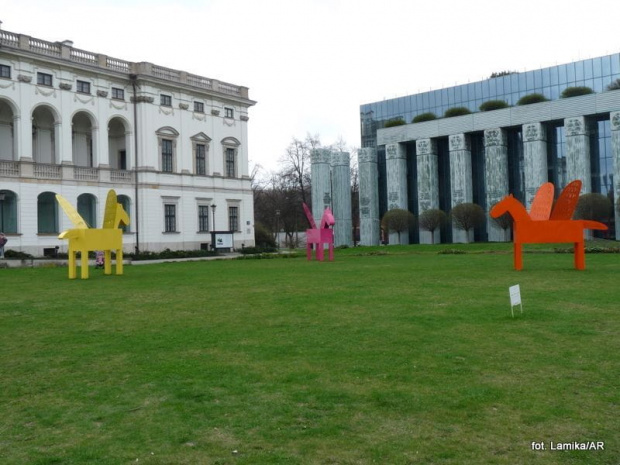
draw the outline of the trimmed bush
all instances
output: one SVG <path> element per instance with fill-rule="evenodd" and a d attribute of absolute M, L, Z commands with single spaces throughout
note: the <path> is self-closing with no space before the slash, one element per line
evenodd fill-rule
<path fill-rule="evenodd" d="M 397 233 L 399 242 L 400 244 L 401 233 L 408 233 L 415 223 L 415 217 L 410 211 L 402 209 L 392 209 L 385 213 L 380 224 L 385 231 Z"/>
<path fill-rule="evenodd" d="M 387 120 L 384 124 L 384 128 L 386 128 L 404 125 L 406 124 L 405 120 L 401 117 L 396 117 L 398 118 L 394 118 Z"/>
<path fill-rule="evenodd" d="M 507 108 L 509 107 L 509 105 L 506 101 L 500 100 L 491 100 L 481 104 L 478 109 L 482 112 L 495 110 Z"/>
<path fill-rule="evenodd" d="M 261 223 L 255 223 L 255 243 L 257 248 L 276 248 L 276 242 L 273 236 L 265 226 Z"/>
<path fill-rule="evenodd" d="M 531 93 L 533 94 L 529 94 L 522 97 L 518 100 L 517 105 L 526 105 L 543 102 L 548 101 L 548 100 L 543 94 L 537 93 Z"/>
<path fill-rule="evenodd" d="M 606 88 L 609 91 L 616 90 L 620 90 L 620 79 L 616 79 L 616 80 L 609 84 Z"/>
<path fill-rule="evenodd" d="M 425 112 L 427 113 L 423 113 L 416 116 L 412 119 L 412 123 L 417 123 L 421 122 L 434 120 L 438 118 L 437 117 L 434 113 L 430 112 Z"/>
<path fill-rule="evenodd" d="M 576 86 L 574 87 L 569 87 L 565 88 L 561 94 L 560 98 L 568 98 L 583 95 L 591 94 L 594 92 L 591 88 L 583 86 Z"/>
<path fill-rule="evenodd" d="M 612 201 L 606 196 L 599 193 L 588 193 L 580 196 L 575 211 L 575 218 L 579 219 L 597 221 L 604 221 L 608 219 L 612 216 Z"/>
<path fill-rule="evenodd" d="M 486 215 L 484 209 L 479 205 L 472 203 L 463 203 L 455 206 L 450 213 L 450 217 L 454 226 L 466 232 L 466 237 L 469 237 L 469 231 L 484 224 L 486 220 Z"/>
<path fill-rule="evenodd" d="M 434 232 L 446 223 L 447 219 L 447 214 L 443 211 L 439 209 L 430 209 L 421 213 L 418 218 L 418 223 L 421 228 L 431 232 L 432 236 L 432 243 L 434 243 Z"/>
<path fill-rule="evenodd" d="M 471 112 L 468 108 L 464 107 L 455 107 L 449 109 L 445 111 L 444 116 L 446 118 L 459 116 L 471 114 Z"/>

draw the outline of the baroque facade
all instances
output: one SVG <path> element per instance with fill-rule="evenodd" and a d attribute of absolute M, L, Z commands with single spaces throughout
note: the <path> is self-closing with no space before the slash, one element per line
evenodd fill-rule
<path fill-rule="evenodd" d="M 0 29 L 0 228 L 9 238 L 8 248 L 39 256 L 55 249 L 66 250 L 66 242 L 57 239 L 58 233 L 72 226 L 57 204 L 54 194 L 60 194 L 69 200 L 91 227 L 100 227 L 107 190 L 114 188 L 132 221 L 125 231 L 124 243 L 127 250 L 197 249 L 211 247 L 211 231 L 232 231 L 235 248 L 254 243 L 253 201 L 248 166 L 247 124 L 249 107 L 257 103 L 249 99 L 248 88 L 145 62 L 135 63 L 74 48 L 72 42 L 50 42 Z"/>
<path fill-rule="evenodd" d="M 614 204 L 620 196 L 620 91 L 609 87 L 620 78 L 620 53 L 521 73 L 504 73 L 483 81 L 362 105 L 360 109 L 362 148 L 359 153 L 360 189 L 360 228 L 362 245 L 374 245 L 380 242 L 380 219 L 386 211 L 395 208 L 409 209 L 416 216 L 429 209 L 440 209 L 448 212 L 456 205 L 467 202 L 476 203 L 487 211 L 507 194 L 511 193 L 529 207 L 539 186 L 548 181 L 555 183 L 556 196 L 569 181 L 580 178 L 583 183 L 582 194 L 594 192 L 608 196 Z M 410 232 L 409 241 L 422 243 L 509 240 L 509 234 L 490 219 L 467 238 L 464 232 L 447 225 L 433 239 L 428 231 L 418 230 Z M 594 93 L 562 99 L 562 91 L 570 87 L 589 87 Z M 614 217 L 609 219 L 610 231 L 606 237 L 620 239 L 619 214 L 614 207 Z M 506 107 L 490 111 L 479 111 L 480 104 L 494 100 L 506 102 Z M 542 94 L 547 100 L 527 105 L 516 103 L 523 97 L 534 93 Z M 464 107 L 472 113 L 453 117 L 441 117 L 447 109 Z M 413 123 L 413 118 L 424 113 L 433 113 L 437 119 Z M 401 119 L 405 124 L 384 128 L 386 121 Z"/>

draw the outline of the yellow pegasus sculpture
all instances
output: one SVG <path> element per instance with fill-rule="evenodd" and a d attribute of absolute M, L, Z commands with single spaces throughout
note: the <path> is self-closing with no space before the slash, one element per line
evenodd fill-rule
<path fill-rule="evenodd" d="M 76 251 L 81 253 L 81 279 L 89 279 L 88 256 L 88 251 L 103 250 L 105 255 L 104 274 L 111 275 L 111 251 L 116 250 L 116 275 L 123 275 L 123 256 L 122 231 L 119 226 L 129 224 L 129 216 L 117 199 L 115 190 L 110 190 L 107 197 L 103 223 L 103 228 L 90 228 L 74 207 L 58 193 L 56 199 L 75 227 L 59 234 L 59 239 L 69 239 L 69 256 L 68 271 L 69 279 L 75 279 L 77 274 Z"/>

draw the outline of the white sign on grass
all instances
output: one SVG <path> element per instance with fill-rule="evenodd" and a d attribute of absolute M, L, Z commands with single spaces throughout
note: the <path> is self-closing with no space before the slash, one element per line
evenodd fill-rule
<path fill-rule="evenodd" d="M 509 287 L 509 291 L 511 304 L 511 311 L 513 318 L 514 316 L 514 306 L 518 305 L 520 306 L 521 314 L 522 312 L 522 305 L 520 289 L 520 285 L 517 285 L 519 284 Z"/>

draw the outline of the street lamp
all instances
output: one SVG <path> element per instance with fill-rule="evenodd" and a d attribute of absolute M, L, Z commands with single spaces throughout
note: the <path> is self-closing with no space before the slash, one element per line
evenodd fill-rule
<path fill-rule="evenodd" d="M 4 232 L 4 201 L 6 197 L 6 196 L 5 192 L 0 192 L 0 232 Z"/>
<path fill-rule="evenodd" d="M 275 213 L 276 215 L 276 246 L 279 250 L 279 225 L 280 211 L 278 208 Z"/>
<path fill-rule="evenodd" d="M 216 206 L 215 204 L 211 204 L 212 213 L 213 217 L 213 231 L 216 231 L 215 224 L 215 216 Z"/>

